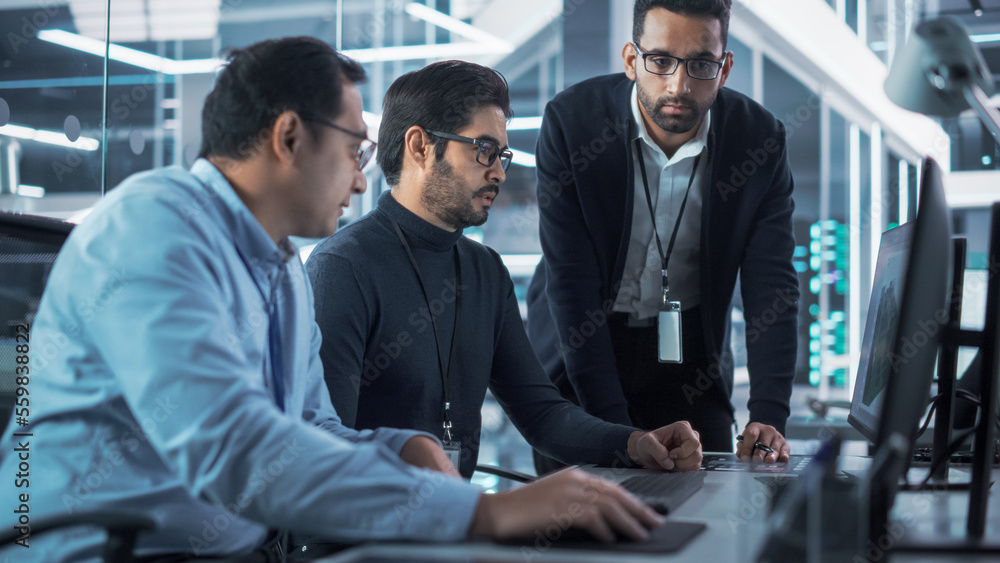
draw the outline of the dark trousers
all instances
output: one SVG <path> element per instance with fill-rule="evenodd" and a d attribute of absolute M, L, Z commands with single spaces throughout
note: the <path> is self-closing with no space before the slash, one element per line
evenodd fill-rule
<path fill-rule="evenodd" d="M 200 557 L 192 553 L 160 554 L 162 555 L 138 557 L 134 558 L 135 563 L 264 563 L 283 563 L 288 560 L 287 551 L 287 533 L 275 530 L 271 530 L 264 544 L 250 553 L 239 556 Z"/>
<path fill-rule="evenodd" d="M 682 312 L 683 364 L 667 364 L 658 362 L 658 330 L 656 324 L 640 327 L 628 326 L 627 315 L 613 314 L 609 316 L 609 327 L 620 381 L 633 425 L 644 430 L 651 430 L 682 420 L 687 420 L 699 432 L 704 451 L 733 452 L 733 420 L 729 399 L 715 380 L 711 379 L 711 386 L 703 390 L 705 379 L 710 372 L 709 355 L 705 349 L 700 307 Z M 536 470 L 541 475 L 564 465 L 534 451 Z M 567 381 L 560 388 L 565 397 L 580 404 Z M 700 376 L 702 387 L 698 387 Z"/>

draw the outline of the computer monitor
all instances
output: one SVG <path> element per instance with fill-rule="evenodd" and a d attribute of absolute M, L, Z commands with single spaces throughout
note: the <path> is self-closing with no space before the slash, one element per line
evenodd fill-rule
<path fill-rule="evenodd" d="M 943 187 L 941 170 L 933 159 L 924 160 L 919 192 L 919 209 L 913 224 L 894 333 L 891 347 L 887 347 L 889 368 L 875 434 L 875 457 L 869 477 L 870 492 L 869 537 L 877 538 L 885 532 L 884 527 L 902 477 L 908 468 L 913 446 L 920 420 L 929 402 L 931 386 L 941 341 L 948 319 L 952 259 L 951 222 Z"/>
<path fill-rule="evenodd" d="M 876 263 L 871 295 L 861 348 L 860 357 L 851 407 L 848 419 L 849 423 L 871 442 L 876 442 L 878 423 L 892 366 L 892 353 L 901 309 L 904 277 L 914 224 L 910 222 L 883 233 Z"/>

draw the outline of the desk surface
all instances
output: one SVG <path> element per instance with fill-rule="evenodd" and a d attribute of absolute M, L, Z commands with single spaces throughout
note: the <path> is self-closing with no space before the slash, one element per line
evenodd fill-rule
<path fill-rule="evenodd" d="M 750 528 L 759 528 L 766 518 L 768 497 L 749 482 L 759 485 L 749 474 L 739 473 L 709 472 L 702 489 L 671 516 L 670 520 L 705 522 L 709 527 L 678 553 L 667 555 L 628 554 L 604 551 L 586 551 L 546 548 L 544 541 L 535 542 L 535 547 L 504 546 L 486 543 L 472 543 L 443 545 L 419 544 L 364 546 L 323 562 L 359 562 L 392 561 L 407 557 L 406 561 L 479 561 L 493 563 L 539 561 L 567 562 L 608 561 L 612 559 L 617 562 L 648 561 L 655 557 L 657 561 L 690 561 L 694 553 L 705 562 L 714 561 L 740 562 L 749 549 L 756 550 L 757 537 L 750 532 Z M 629 476 L 642 470 L 624 470 Z M 740 500 L 744 501 L 746 508 L 740 509 Z M 743 476 L 748 482 L 744 491 Z"/>
<path fill-rule="evenodd" d="M 487 561 L 491 563 L 538 561 L 607 561 L 612 558 L 619 563 L 638 561 L 691 561 L 693 556 L 705 562 L 714 561 L 738 562 L 751 560 L 750 554 L 756 553 L 764 532 L 764 526 L 774 489 L 753 478 L 761 473 L 711 471 L 707 473 L 703 488 L 671 515 L 669 520 L 703 522 L 709 527 L 678 552 L 673 554 L 629 554 L 617 552 L 546 549 L 542 541 L 536 542 L 536 548 L 507 546 L 486 543 L 440 544 L 393 544 L 363 546 L 322 561 L 332 563 L 388 561 L 408 557 L 407 561 Z M 617 469 L 586 467 L 583 469 L 617 482 L 630 476 L 650 472 L 642 469 Z"/>
<path fill-rule="evenodd" d="M 540 541 L 533 547 L 504 546 L 488 543 L 432 544 L 386 544 L 361 546 L 320 561 L 327 563 L 385 563 L 391 561 L 430 562 L 448 562 L 452 561 L 494 563 L 539 561 L 556 562 L 614 561 L 618 563 L 657 561 L 724 561 L 737 563 L 753 561 L 767 533 L 766 524 L 770 502 L 776 489 L 773 479 L 791 479 L 795 477 L 771 476 L 769 484 L 757 479 L 761 474 L 746 472 L 707 472 L 704 487 L 671 516 L 669 520 L 703 522 L 708 528 L 678 553 L 650 555 L 602 551 L 584 551 L 546 548 Z M 968 492 L 931 491 L 918 493 L 899 493 L 892 516 L 902 534 L 898 542 L 944 538 L 963 538 Z M 1000 495 L 990 494 L 990 524 L 986 535 L 994 546 L 1000 549 Z M 647 471 L 585 467 L 587 471 L 618 481 Z M 942 553 L 910 552 L 893 554 L 892 561 L 941 561 Z M 863 470 L 868 464 L 867 458 L 842 458 L 841 466 L 846 469 Z M 983 556 L 970 556 L 969 561 L 996 560 L 1000 552 Z M 956 560 L 956 556 L 948 555 L 948 560 Z"/>

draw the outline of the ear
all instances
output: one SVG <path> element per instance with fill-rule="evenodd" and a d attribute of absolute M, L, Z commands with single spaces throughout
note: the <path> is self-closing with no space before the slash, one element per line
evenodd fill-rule
<path fill-rule="evenodd" d="M 274 123 L 271 130 L 268 144 L 279 163 L 290 165 L 301 150 L 303 142 L 303 137 L 306 133 L 303 121 L 299 115 L 293 111 L 288 110 L 279 114 Z"/>
<path fill-rule="evenodd" d="M 721 79 L 719 86 L 720 88 L 724 86 L 732 69 L 734 63 L 734 59 L 732 51 L 728 51 L 726 55 L 725 61 L 720 73 Z"/>
<path fill-rule="evenodd" d="M 631 43 L 627 43 L 622 50 L 622 57 L 626 74 L 632 81 L 636 81 L 636 68 L 635 66 L 638 59 L 636 51 Z"/>
<path fill-rule="evenodd" d="M 435 145 L 429 143 L 428 135 L 420 126 L 412 126 L 404 133 L 404 152 L 403 159 L 404 165 L 407 160 L 411 160 L 418 169 L 424 169 L 432 165 L 435 159 L 434 151 Z"/>

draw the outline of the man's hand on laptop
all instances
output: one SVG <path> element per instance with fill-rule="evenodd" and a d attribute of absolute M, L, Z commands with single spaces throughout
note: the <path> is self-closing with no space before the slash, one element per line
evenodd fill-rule
<path fill-rule="evenodd" d="M 699 469 L 702 461 L 702 450 L 699 433 L 693 429 L 687 421 L 680 421 L 648 432 L 636 431 L 629 436 L 627 449 L 631 459 L 644 468 L 677 471 L 690 471 Z"/>
<path fill-rule="evenodd" d="M 748 461 L 752 459 L 763 462 L 789 461 L 790 447 L 782 434 L 772 426 L 751 421 L 745 428 L 738 438 L 736 453 L 738 458 L 742 461 Z"/>
<path fill-rule="evenodd" d="M 502 493 L 481 495 L 469 533 L 471 537 L 487 537 L 499 539 L 532 538 L 538 531 L 550 538 L 550 528 L 557 527 L 562 531 L 572 528 L 584 529 L 601 542 L 612 543 L 619 537 L 640 541 L 648 538 L 649 530 L 662 524 L 662 518 L 651 508 L 617 484 L 583 472 L 577 469 L 566 469 L 511 491 Z"/>

